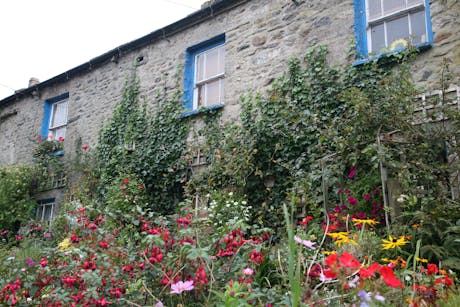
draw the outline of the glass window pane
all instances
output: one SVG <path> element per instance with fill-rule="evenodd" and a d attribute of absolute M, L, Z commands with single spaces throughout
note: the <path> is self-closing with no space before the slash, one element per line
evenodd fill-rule
<path fill-rule="evenodd" d="M 65 138 L 66 129 L 65 125 L 64 127 L 62 127 L 50 130 L 50 133 L 51 139 L 58 140 L 59 140 L 60 137 Z"/>
<path fill-rule="evenodd" d="M 67 106 L 67 101 L 63 102 L 57 103 L 53 105 L 52 116 L 51 123 L 51 127 L 54 127 L 66 124 Z"/>
<path fill-rule="evenodd" d="M 424 2 L 424 0 L 408 0 L 408 6 L 412 6 L 418 4 L 420 4 Z"/>
<path fill-rule="evenodd" d="M 369 18 L 372 19 L 377 18 L 381 16 L 381 0 L 368 0 L 369 12 Z"/>
<path fill-rule="evenodd" d="M 426 32 L 425 15 L 425 11 L 419 11 L 421 12 L 412 13 L 410 14 L 411 24 L 411 29 L 412 31 L 411 36 L 411 40 L 412 44 L 418 44 L 426 42 Z"/>
<path fill-rule="evenodd" d="M 220 48 L 219 46 L 219 63 L 218 72 L 220 73 L 224 73 L 225 71 L 225 46 L 221 46 Z"/>
<path fill-rule="evenodd" d="M 215 48 L 206 53 L 205 74 L 204 76 L 206 80 L 207 79 L 216 75 L 219 74 L 219 49 Z"/>
<path fill-rule="evenodd" d="M 43 205 L 38 205 L 37 209 L 37 213 L 36 215 L 37 219 L 42 220 L 43 214 Z"/>
<path fill-rule="evenodd" d="M 205 106 L 208 106 L 218 104 L 220 101 L 220 80 L 217 80 L 210 83 L 206 84 L 206 97 L 204 103 Z"/>
<path fill-rule="evenodd" d="M 385 48 L 385 42 L 384 25 L 380 24 L 375 26 L 371 27 L 371 52 L 377 52 L 383 48 Z"/>
<path fill-rule="evenodd" d="M 52 216 L 52 212 L 53 206 L 51 205 L 44 205 L 44 213 L 43 220 L 46 221 L 50 221 Z"/>
<path fill-rule="evenodd" d="M 386 23 L 387 29 L 387 43 L 390 48 L 392 48 L 393 43 L 399 39 L 408 39 L 409 37 L 409 30 L 408 17 L 407 15 L 400 18 L 395 19 L 390 21 Z M 393 46 L 393 47 L 397 47 L 398 46 Z"/>
<path fill-rule="evenodd" d="M 196 81 L 199 82 L 203 80 L 204 78 L 204 57 L 205 57 L 204 53 L 199 55 L 198 54 L 196 61 Z"/>
<path fill-rule="evenodd" d="M 405 8 L 406 6 L 406 1 L 404 0 L 385 0 L 383 1 L 384 13 L 385 15 L 389 13 L 397 11 Z"/>

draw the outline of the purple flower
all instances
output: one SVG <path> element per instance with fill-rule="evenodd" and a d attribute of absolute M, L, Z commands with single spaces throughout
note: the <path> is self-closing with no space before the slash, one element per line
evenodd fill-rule
<path fill-rule="evenodd" d="M 44 233 L 44 238 L 52 238 L 52 233 L 48 232 Z"/>
<path fill-rule="evenodd" d="M 155 307 L 164 307 L 163 303 L 160 301 L 158 301 L 155 305 Z"/>
<path fill-rule="evenodd" d="M 307 247 L 313 250 L 317 249 L 313 246 L 317 243 L 312 242 L 309 240 L 304 240 L 302 239 L 296 235 L 295 237 L 294 235 L 294 240 L 298 243 L 302 244 Z"/>
<path fill-rule="evenodd" d="M 184 291 L 190 291 L 194 288 L 193 283 L 193 281 L 188 281 L 182 282 L 184 281 L 180 281 L 176 283 L 171 285 L 171 294 L 180 294 Z"/>
<path fill-rule="evenodd" d="M 34 266 L 35 264 L 34 260 L 32 260 L 32 259 L 28 257 L 23 260 L 30 266 Z"/>

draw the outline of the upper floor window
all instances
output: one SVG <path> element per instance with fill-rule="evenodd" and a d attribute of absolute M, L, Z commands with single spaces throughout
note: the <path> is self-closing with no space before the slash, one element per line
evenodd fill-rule
<path fill-rule="evenodd" d="M 223 34 L 191 47 L 187 48 L 186 53 L 186 57 L 184 83 L 184 103 L 186 109 L 196 110 L 202 107 L 207 107 L 224 104 L 224 98 L 225 64 L 225 35 Z"/>
<path fill-rule="evenodd" d="M 377 55 L 381 53 L 403 49 L 409 45 L 420 47 L 431 45 L 433 41 L 432 34 L 428 0 L 355 0 L 355 29 L 357 41 L 358 58 L 366 58 L 373 54 Z"/>
<path fill-rule="evenodd" d="M 67 114 L 69 95 L 68 93 L 46 100 L 44 106 L 44 115 L 42 125 L 41 136 L 50 140 L 61 140 L 65 138 L 66 129 L 67 123 Z"/>

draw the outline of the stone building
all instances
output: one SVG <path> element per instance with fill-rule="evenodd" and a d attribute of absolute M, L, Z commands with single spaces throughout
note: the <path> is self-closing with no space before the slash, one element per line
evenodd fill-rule
<path fill-rule="evenodd" d="M 172 24 L 109 51 L 46 81 L 31 80 L 29 86 L 0 101 L 0 165 L 30 163 L 37 136 L 63 138 L 67 155 L 81 142 L 91 147 L 96 144 L 98 132 L 121 97 L 123 85 L 135 65 L 140 81 L 141 94 L 148 101 L 161 87 L 173 88 L 175 81 L 171 76 L 180 68 L 184 86 L 184 113 L 199 118 L 199 107 L 222 108 L 224 118 L 238 118 L 239 96 L 247 91 L 264 89 L 283 72 L 290 57 L 302 55 L 308 47 L 323 44 L 329 46 L 331 63 L 343 65 L 358 65 L 387 53 L 396 52 L 410 43 L 419 47 L 414 74 L 415 81 L 428 92 L 437 89 L 442 58 L 448 58 L 453 72 L 452 86 L 457 92 L 460 84 L 460 3 L 455 0 L 215 0 L 209 2 L 200 10 Z M 43 202 L 44 206 L 58 202 L 61 194 L 58 189 L 46 192 L 39 198 L 51 200 Z M 356 57 L 349 56 L 349 49 L 356 43 Z"/>

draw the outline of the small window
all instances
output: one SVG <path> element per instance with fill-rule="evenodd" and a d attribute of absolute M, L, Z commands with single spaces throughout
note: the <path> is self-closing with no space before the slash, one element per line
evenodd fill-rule
<path fill-rule="evenodd" d="M 184 98 L 185 109 L 197 110 L 202 107 L 207 107 L 224 104 L 225 64 L 225 35 L 220 35 L 207 41 L 191 47 L 186 50 L 186 58 L 184 84 L 185 89 Z"/>
<path fill-rule="evenodd" d="M 67 111 L 68 99 L 52 104 L 51 118 L 50 122 L 48 138 L 51 139 L 58 140 L 65 137 L 66 128 L 67 122 Z"/>
<path fill-rule="evenodd" d="M 38 202 L 36 213 L 36 218 L 43 223 L 50 224 L 54 216 L 55 210 L 55 200 L 53 199 L 45 199 L 47 200 L 42 200 Z"/>
<path fill-rule="evenodd" d="M 432 37 L 431 24 L 428 0 L 355 0 L 355 29 L 357 41 L 357 52 L 359 58 L 365 58 L 373 54 L 377 55 L 385 52 L 389 52 L 402 49 L 410 45 L 421 47 L 431 45 L 433 41 Z"/>
<path fill-rule="evenodd" d="M 69 97 L 68 93 L 46 100 L 44 104 L 44 115 L 42 124 L 41 135 L 43 139 L 54 140 L 61 140 L 65 138 L 67 122 L 68 105 Z"/>

